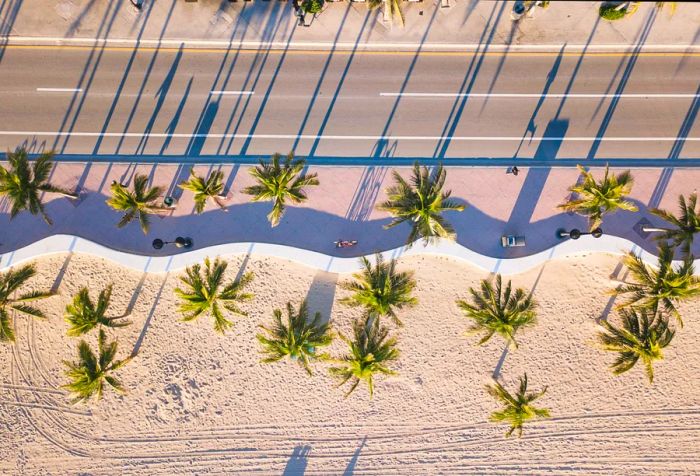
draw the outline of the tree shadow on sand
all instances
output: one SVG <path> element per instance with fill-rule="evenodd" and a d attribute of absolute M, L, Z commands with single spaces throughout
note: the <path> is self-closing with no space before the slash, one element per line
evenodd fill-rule
<path fill-rule="evenodd" d="M 285 467 L 282 476 L 303 476 L 306 470 L 308 463 L 308 456 L 311 450 L 311 446 L 306 445 L 302 446 L 296 446 L 293 450 L 292 454 Z"/>

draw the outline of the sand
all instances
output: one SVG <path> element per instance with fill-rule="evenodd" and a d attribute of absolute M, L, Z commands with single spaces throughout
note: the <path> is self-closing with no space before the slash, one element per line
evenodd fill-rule
<path fill-rule="evenodd" d="M 330 315 L 333 328 L 347 334 L 360 311 L 338 304 L 346 293 L 335 284 L 349 278 L 262 256 L 228 256 L 230 277 L 243 266 L 257 275 L 252 287 L 256 300 L 243 305 L 249 317 L 234 317 L 236 326 L 224 336 L 215 333 L 208 317 L 189 324 L 178 320 L 173 293 L 178 273 L 145 275 L 88 255 L 56 255 L 36 261 L 40 274 L 32 283 L 36 288 L 58 286 L 60 294 L 39 304 L 50 317 L 47 321 L 17 319 L 17 344 L 0 346 L 0 473 L 5 474 L 408 474 L 690 474 L 700 469 L 700 304 L 681 305 L 686 324 L 656 367 L 656 383 L 648 385 L 641 367 L 615 378 L 606 367 L 614 357 L 593 347 L 597 319 L 609 305 L 610 275 L 619 263 L 619 256 L 592 255 L 554 261 L 512 278 L 516 285 L 532 288 L 539 305 L 539 324 L 517 336 L 521 347 L 504 355 L 504 344 L 498 337 L 481 347 L 463 333 L 468 323 L 454 302 L 487 274 L 461 262 L 429 256 L 401 258 L 399 267 L 416 271 L 418 306 L 401 314 L 405 327 L 396 330 L 402 355 L 395 368 L 399 376 L 378 379 L 373 401 L 363 386 L 346 400 L 327 373 L 328 364 L 317 364 L 312 378 L 291 362 L 259 364 L 258 324 L 270 322 L 272 309 L 308 298 L 311 310 Z M 67 337 L 62 309 L 83 284 L 96 292 L 109 282 L 114 283 L 112 313 L 121 315 L 135 296 L 130 327 L 108 332 L 120 342 L 120 357 L 138 347 L 139 354 L 119 375 L 129 391 L 125 397 L 108 391 L 98 404 L 70 406 L 65 392 L 62 359 L 74 359 L 76 339 Z M 504 439 L 505 427 L 487 422 L 488 414 L 499 407 L 483 389 L 501 360 L 501 379 L 510 389 L 526 370 L 533 390 L 545 385 L 550 389 L 538 403 L 550 409 L 553 418 L 528 424 L 522 439 Z M 346 347 L 336 340 L 330 351 L 339 356 Z"/>

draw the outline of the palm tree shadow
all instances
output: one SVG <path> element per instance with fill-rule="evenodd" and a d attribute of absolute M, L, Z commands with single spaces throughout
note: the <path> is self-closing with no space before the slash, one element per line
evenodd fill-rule
<path fill-rule="evenodd" d="M 441 139 L 437 141 L 433 154 L 433 158 L 438 159 L 443 159 L 445 158 L 453 136 L 461 119 L 462 115 L 468 104 L 469 96 L 474 86 L 482 66 L 487 56 L 489 48 L 497 30 L 497 26 L 507 6 L 507 2 L 500 2 L 493 2 L 493 6 L 490 12 L 489 17 L 479 39 L 478 44 L 484 46 L 479 48 L 476 53 L 469 58 L 466 71 L 458 90 L 463 96 L 456 97 L 452 105 L 448 116 L 442 128 Z"/>
<path fill-rule="evenodd" d="M 351 476 L 353 475 L 357 465 L 361 451 L 365 444 L 368 437 L 365 436 L 361 442 L 359 447 L 356 450 L 353 456 L 348 465 L 343 473 L 343 476 Z"/>
<path fill-rule="evenodd" d="M 238 281 L 242 279 L 244 275 L 254 247 L 256 243 L 251 243 L 248 250 L 245 255 L 235 278 L 235 281 Z"/>
<path fill-rule="evenodd" d="M 638 34 L 638 40 L 631 55 L 623 58 L 608 87 L 606 94 L 609 92 L 624 63 L 625 66 L 615 91 L 615 95 L 612 99 L 602 119 L 594 140 L 587 155 L 588 160 L 595 158 L 602 143 L 602 139 L 605 135 L 612 121 L 613 116 L 621 100 L 621 96 L 624 91 L 639 58 L 639 54 L 647 40 L 657 15 L 657 9 L 653 7 L 642 26 Z M 591 122 L 593 121 L 602 107 L 605 98 L 601 98 L 599 103 L 591 118 Z"/>
<path fill-rule="evenodd" d="M 146 280 L 148 276 L 148 274 L 145 270 L 135 289 L 132 294 L 132 296 L 123 314 L 117 317 L 121 318 L 129 316 L 132 313 L 139 296 L 142 290 Z"/>
<path fill-rule="evenodd" d="M 22 6 L 23 0 L 3 0 L 0 4 L 0 38 L 5 38 L 0 41 L 0 62 L 2 61 L 6 47 L 16 19 Z"/>
<path fill-rule="evenodd" d="M 318 271 L 315 275 L 307 293 L 306 300 L 308 304 L 311 316 L 320 311 L 322 318 L 321 323 L 327 323 L 330 319 L 334 303 L 335 296 L 339 275 L 336 273 L 331 273 L 324 271 Z"/>
<path fill-rule="evenodd" d="M 73 249 L 77 241 L 77 237 L 74 237 L 71 242 L 66 258 L 63 263 L 51 288 L 51 293 L 57 293 L 59 289 L 66 272 L 72 259 L 74 254 Z"/>
<path fill-rule="evenodd" d="M 153 302 L 153 304 L 144 323 L 142 330 L 134 346 L 131 356 L 135 356 L 138 355 L 141 346 L 146 334 L 147 330 L 154 315 L 157 306 L 159 302 L 166 284 L 171 273 L 167 272 L 163 278 L 163 280 L 158 292 Z"/>
<path fill-rule="evenodd" d="M 505 225 L 504 230 L 505 234 L 516 234 L 523 230 L 529 228 L 535 209 L 540 201 L 541 195 L 551 171 L 550 167 L 529 169 L 509 218 Z M 535 154 L 535 158 L 554 163 L 569 125 L 569 120 L 552 119 L 548 124 L 542 139 L 553 139 L 551 140 L 542 140 Z M 514 257 L 523 252 L 517 249 L 510 249 L 508 257 Z"/>
<path fill-rule="evenodd" d="M 350 220 L 359 221 L 366 221 L 371 214 L 385 178 L 388 171 L 388 167 L 378 167 L 370 166 L 365 169 L 356 189 L 352 200 L 346 213 L 346 218 Z"/>
<path fill-rule="evenodd" d="M 497 364 L 492 374 L 492 379 L 497 380 L 501 373 L 502 368 L 504 364 L 510 348 L 510 344 L 508 342 L 504 348 Z M 528 297 L 532 297 L 537 286 L 543 274 L 545 268 L 547 264 L 552 257 L 555 249 L 551 249 L 548 259 L 541 265 L 540 270 L 532 286 Z"/>
<path fill-rule="evenodd" d="M 695 97 L 690 106 L 678 131 L 677 137 L 673 144 L 668 156 L 668 160 L 674 162 L 678 160 L 692 128 L 695 123 L 700 107 L 700 86 L 698 86 Z M 655 188 L 648 203 L 648 207 L 658 207 L 665 193 L 674 171 L 674 167 L 667 167 L 663 169 Z"/>
<path fill-rule="evenodd" d="M 308 463 L 308 455 L 311 450 L 311 446 L 306 445 L 302 446 L 296 446 L 293 450 L 292 454 L 285 467 L 282 476 L 303 476 L 306 470 Z"/>
<path fill-rule="evenodd" d="M 618 262 L 616 266 L 610 276 L 610 280 L 615 280 L 624 281 L 627 277 L 630 270 L 626 269 L 625 270 L 621 277 L 619 276 L 624 266 L 624 254 Z M 609 315 L 612 310 L 617 296 L 612 294 L 609 299 L 601 313 L 595 320 L 597 324 L 601 321 L 607 321 Z M 633 246 L 633 250 L 637 249 Z"/>

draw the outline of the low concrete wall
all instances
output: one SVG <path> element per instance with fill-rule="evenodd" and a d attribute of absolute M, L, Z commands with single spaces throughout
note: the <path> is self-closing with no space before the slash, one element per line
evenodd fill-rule
<path fill-rule="evenodd" d="M 157 273 L 176 271 L 203 260 L 207 256 L 212 257 L 251 253 L 290 260 L 316 269 L 334 273 L 345 273 L 357 271 L 360 267 L 359 258 L 338 258 L 315 252 L 282 245 L 258 243 L 229 243 L 180 253 L 169 256 L 152 257 L 121 252 L 72 235 L 53 235 L 22 248 L 0 256 L 0 271 L 47 255 L 70 252 L 94 255 L 136 270 Z M 506 275 L 522 273 L 551 259 L 590 253 L 622 254 L 630 250 L 641 255 L 645 262 L 655 265 L 657 258 L 629 241 L 618 237 L 606 235 L 597 239 L 585 234 L 578 240 L 566 240 L 547 250 L 525 257 L 506 259 L 493 258 L 476 253 L 456 243 L 444 242 L 438 245 L 424 247 L 418 243 L 410 248 L 402 247 L 382 252 L 386 259 L 425 254 L 444 256 L 460 260 L 489 272 L 496 272 Z"/>

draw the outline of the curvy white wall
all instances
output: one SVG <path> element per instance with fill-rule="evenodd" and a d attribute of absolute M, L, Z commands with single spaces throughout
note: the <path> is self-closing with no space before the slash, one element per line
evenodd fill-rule
<path fill-rule="evenodd" d="M 52 235 L 23 248 L 0 255 L 0 271 L 51 254 L 71 252 L 94 255 L 136 270 L 155 273 L 177 271 L 189 265 L 200 262 L 207 256 L 211 257 L 251 253 L 290 260 L 320 270 L 336 273 L 354 272 L 360 269 L 358 258 L 338 258 L 315 252 L 281 245 L 258 243 L 238 243 L 224 244 L 190 251 L 170 256 L 151 257 L 118 251 L 72 235 Z M 490 272 L 498 272 L 505 275 L 521 273 L 552 259 L 594 252 L 621 254 L 631 250 L 640 255 L 645 262 L 655 265 L 657 258 L 626 239 L 607 235 L 597 239 L 585 234 L 578 240 L 566 240 L 547 250 L 526 257 L 502 259 L 484 256 L 453 242 L 443 242 L 438 245 L 425 247 L 418 243 L 411 248 L 402 247 L 382 252 L 386 259 L 424 254 L 446 256 L 460 260 Z"/>

